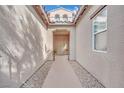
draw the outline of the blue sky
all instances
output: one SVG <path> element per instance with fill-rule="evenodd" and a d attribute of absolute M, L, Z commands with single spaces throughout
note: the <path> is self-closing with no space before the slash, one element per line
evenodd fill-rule
<path fill-rule="evenodd" d="M 44 5 L 45 9 L 45 11 L 49 11 L 54 9 L 62 7 L 67 9 L 70 10 L 76 10 L 74 9 L 81 7 L 78 5 Z"/>

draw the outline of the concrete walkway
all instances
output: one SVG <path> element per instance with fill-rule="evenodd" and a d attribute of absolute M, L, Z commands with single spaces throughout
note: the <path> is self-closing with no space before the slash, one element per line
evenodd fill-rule
<path fill-rule="evenodd" d="M 45 88 L 80 88 L 82 87 L 80 82 L 78 78 L 72 68 L 68 61 L 68 57 L 66 56 L 56 56 L 55 61 L 52 65 L 52 66 L 49 72 L 47 77 L 46 78 L 42 87 Z"/>

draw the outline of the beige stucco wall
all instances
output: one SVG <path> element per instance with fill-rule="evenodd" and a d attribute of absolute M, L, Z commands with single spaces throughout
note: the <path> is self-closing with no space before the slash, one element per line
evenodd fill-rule
<path fill-rule="evenodd" d="M 76 53 L 75 48 L 76 50 L 75 45 L 75 27 L 73 26 L 50 26 L 48 30 L 48 32 L 52 32 L 58 30 L 56 31 L 66 30 L 64 31 L 69 31 L 70 33 L 70 35 L 69 48 L 70 46 L 69 50 L 70 48 L 69 53 L 69 59 L 71 60 L 75 60 L 75 55 L 76 57 L 75 53 L 76 55 L 75 51 Z M 51 40 L 53 44 L 53 37 Z"/>
<path fill-rule="evenodd" d="M 48 32 L 47 31 L 45 27 L 42 23 L 42 21 L 38 16 L 34 10 L 32 6 L 0 6 L 0 87 L 18 87 L 33 74 L 36 70 L 38 68 L 44 63 L 46 59 L 48 54 L 48 50 L 51 50 L 51 43 L 50 38 L 52 35 L 52 33 Z"/>
<path fill-rule="evenodd" d="M 76 27 L 76 60 L 83 66 L 99 80 L 106 87 L 124 87 L 124 6 L 107 6 L 108 12 L 108 24 L 107 43 L 107 53 L 93 52 L 92 49 L 92 26 L 90 18 L 91 14 L 100 6 L 92 6 L 88 11 L 83 17 Z"/>
<path fill-rule="evenodd" d="M 63 17 L 64 14 L 67 14 L 69 16 L 67 17 L 72 17 L 72 12 L 68 11 L 65 10 L 60 8 L 60 9 L 50 12 L 49 15 L 51 17 L 55 17 L 56 14 L 59 14 L 61 18 L 62 17 Z"/>
<path fill-rule="evenodd" d="M 73 11 L 68 11 L 61 8 L 60 9 L 53 11 L 52 11 L 48 13 L 50 21 L 53 22 L 57 21 L 56 20 L 55 15 L 58 14 L 60 18 L 60 21 L 64 21 L 63 16 L 65 13 L 68 17 L 68 21 L 72 22 L 73 20 L 73 15 L 72 17 Z"/>
<path fill-rule="evenodd" d="M 70 32 L 70 60 L 76 60 L 90 72 L 101 82 L 106 86 L 104 87 L 124 87 L 124 60 L 123 62 L 124 56 L 124 24 L 124 6 L 107 6 L 108 10 L 108 21 L 107 46 L 108 50 L 107 53 L 103 53 L 95 52 L 92 51 L 92 26 L 91 22 L 90 17 L 92 14 L 99 6 L 95 6 L 91 7 L 83 17 L 80 22 L 76 25 L 76 29 L 72 26 L 53 26 L 48 29 L 48 31 L 42 23 L 42 21 L 38 16 L 31 6 L 0 6 L 0 87 L 19 87 L 27 78 L 31 76 L 31 75 L 38 67 L 44 63 L 48 54 L 45 50 L 52 50 L 53 48 L 52 31 L 54 31 L 57 29 L 65 29 Z M 45 49 L 45 44 L 47 48 L 48 49 Z"/>

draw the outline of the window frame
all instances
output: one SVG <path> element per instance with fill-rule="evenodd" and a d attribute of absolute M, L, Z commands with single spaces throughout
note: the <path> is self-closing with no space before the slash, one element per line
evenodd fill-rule
<path fill-rule="evenodd" d="M 60 21 L 60 15 L 59 14 L 55 14 L 55 19 L 57 22 Z"/>
<path fill-rule="evenodd" d="M 63 16 L 64 21 L 68 22 L 68 16 L 69 15 L 65 14 Z"/>
<path fill-rule="evenodd" d="M 96 13 L 94 17 L 92 17 L 92 51 L 94 52 L 107 53 L 107 49 L 105 50 L 95 49 L 95 44 L 96 46 L 95 41 L 95 37 L 96 35 L 101 33 L 104 32 L 109 32 L 107 30 L 108 26 L 107 25 L 107 20 L 106 23 L 106 28 L 97 32 L 94 32 L 94 24 L 95 18 L 101 14 L 106 8 L 107 11 L 107 7 L 106 6 L 100 10 L 98 10 L 100 11 Z M 108 15 L 108 10 L 107 13 Z M 108 18 L 107 17 L 107 19 L 108 19 Z"/>

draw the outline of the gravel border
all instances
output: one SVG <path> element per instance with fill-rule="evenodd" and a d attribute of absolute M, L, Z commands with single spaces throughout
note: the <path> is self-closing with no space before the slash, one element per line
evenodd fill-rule
<path fill-rule="evenodd" d="M 21 87 L 22 88 L 42 88 L 42 86 L 44 82 L 45 78 L 46 80 L 46 76 L 47 76 L 53 62 L 54 61 L 46 61 L 46 63 L 42 66 L 29 78 Z"/>
<path fill-rule="evenodd" d="M 102 84 L 92 75 L 84 68 L 77 62 L 75 61 L 71 61 L 69 62 L 74 70 L 74 71 L 78 77 L 80 81 L 83 88 L 104 88 L 104 85 Z"/>
<path fill-rule="evenodd" d="M 93 76 L 84 68 L 77 62 L 75 61 L 69 61 L 69 62 L 72 67 L 74 71 L 78 77 L 80 81 L 83 88 L 104 88 L 104 86 Z M 54 61 L 48 61 L 42 66 L 40 66 L 42 67 L 38 69 L 31 77 L 32 78 L 30 78 L 20 87 L 23 88 L 42 88 L 42 86 L 46 77 L 47 76 L 53 62 Z"/>

